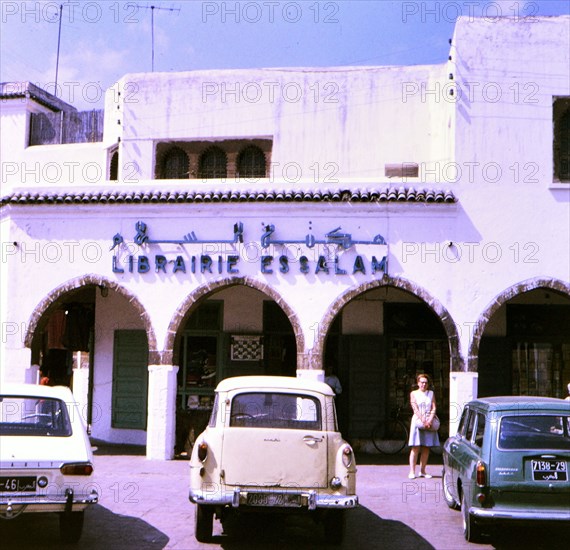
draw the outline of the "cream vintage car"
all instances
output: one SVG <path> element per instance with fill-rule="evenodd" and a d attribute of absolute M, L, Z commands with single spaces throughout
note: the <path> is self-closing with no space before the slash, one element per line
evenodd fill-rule
<path fill-rule="evenodd" d="M 212 538 L 214 515 L 223 521 L 231 514 L 264 512 L 275 510 L 290 513 L 304 513 L 323 523 L 326 540 L 337 544 L 342 540 L 346 510 L 357 507 L 355 457 L 352 449 L 338 431 L 333 392 L 326 383 L 290 377 L 264 376 L 244 376 L 225 379 L 217 386 L 214 407 L 209 424 L 195 442 L 190 461 L 190 501 L 196 504 L 195 537 L 203 543 Z"/>
<path fill-rule="evenodd" d="M 60 535 L 63 542 L 76 542 L 81 536 L 86 506 L 98 502 L 98 495 L 92 482 L 93 460 L 91 446 L 76 403 L 69 388 L 26 384 L 18 385 L 2 384 L 0 391 L 0 521 L 13 519 L 23 513 L 57 512 L 59 516 Z"/>

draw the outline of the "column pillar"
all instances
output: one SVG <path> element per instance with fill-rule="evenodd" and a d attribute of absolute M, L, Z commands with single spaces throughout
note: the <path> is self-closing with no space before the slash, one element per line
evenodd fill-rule
<path fill-rule="evenodd" d="M 455 435 L 464 406 L 468 402 L 477 397 L 478 383 L 478 372 L 450 372 L 449 408 L 449 436 Z"/>
<path fill-rule="evenodd" d="M 88 405 L 89 383 L 89 367 L 84 367 L 80 364 L 78 367 L 73 369 L 73 376 L 72 391 L 77 404 L 85 426 L 89 429 L 91 428 L 88 424 Z M 80 355 L 79 362 L 82 360 Z M 82 355 L 84 352 L 78 352 Z"/>
<path fill-rule="evenodd" d="M 6 346 L 0 356 L 0 382 L 11 383 L 36 383 L 37 377 L 36 368 L 31 366 L 31 350 L 25 347 L 17 348 L 11 348 Z"/>
<path fill-rule="evenodd" d="M 171 460 L 174 456 L 176 412 L 176 396 L 178 367 L 173 365 L 149 365 L 148 403 L 147 422 L 147 443 L 146 458 L 153 460 Z"/>

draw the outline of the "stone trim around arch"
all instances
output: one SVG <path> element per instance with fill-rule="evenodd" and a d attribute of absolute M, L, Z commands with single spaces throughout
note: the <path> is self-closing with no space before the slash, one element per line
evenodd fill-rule
<path fill-rule="evenodd" d="M 149 315 L 136 297 L 117 283 L 99 275 L 93 274 L 86 274 L 66 282 L 55 288 L 38 303 L 29 319 L 24 345 L 29 348 L 31 347 L 34 334 L 40 322 L 40 319 L 53 308 L 56 301 L 70 291 L 75 290 L 88 285 L 103 286 L 121 295 L 127 299 L 139 314 L 146 330 L 149 348 L 149 364 L 160 364 L 160 353 L 157 349 L 156 338 Z"/>
<path fill-rule="evenodd" d="M 468 371 L 477 372 L 478 368 L 478 360 L 479 348 L 482 337 L 487 324 L 500 307 L 513 298 L 529 291 L 541 288 L 554 290 L 567 295 L 570 299 L 570 284 L 556 279 L 538 278 L 528 279 L 508 288 L 495 297 L 493 301 L 488 305 L 478 319 L 473 327 L 472 337 L 469 349 L 468 360 Z"/>
<path fill-rule="evenodd" d="M 215 291 L 231 286 L 242 285 L 258 290 L 274 300 L 283 310 L 289 318 L 294 332 L 297 345 L 297 355 L 300 359 L 305 348 L 305 340 L 301 325 L 296 314 L 279 293 L 268 284 L 249 277 L 227 277 L 209 282 L 191 292 L 178 307 L 169 324 L 162 358 L 163 364 L 172 364 L 179 344 L 178 334 L 193 305 L 197 304 L 200 300 Z"/>
<path fill-rule="evenodd" d="M 348 290 L 339 297 L 331 306 L 325 316 L 319 324 L 318 334 L 312 352 L 311 360 L 320 364 L 324 358 L 324 346 L 327 334 L 334 319 L 341 309 L 357 296 L 370 290 L 386 286 L 390 286 L 407 291 L 421 299 L 429 306 L 439 319 L 443 326 L 448 338 L 450 349 L 450 372 L 460 372 L 465 370 L 465 362 L 461 354 L 459 336 L 455 322 L 449 313 L 437 299 L 432 296 L 423 288 L 401 277 L 391 277 L 386 275 L 380 280 L 368 282 Z"/>

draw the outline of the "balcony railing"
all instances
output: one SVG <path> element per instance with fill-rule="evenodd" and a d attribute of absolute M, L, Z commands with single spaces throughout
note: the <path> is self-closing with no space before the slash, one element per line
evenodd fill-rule
<path fill-rule="evenodd" d="M 101 142 L 103 140 L 104 110 L 80 111 L 63 111 L 52 113 L 31 113 L 29 146 L 40 145 L 85 143 Z"/>

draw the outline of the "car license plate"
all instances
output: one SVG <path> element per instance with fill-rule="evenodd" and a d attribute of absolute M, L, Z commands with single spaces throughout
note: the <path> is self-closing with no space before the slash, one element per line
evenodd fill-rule
<path fill-rule="evenodd" d="M 0 477 L 0 492 L 36 492 L 36 477 Z"/>
<path fill-rule="evenodd" d="M 252 506 L 263 506 L 286 507 L 297 507 L 301 506 L 300 495 L 295 494 L 277 493 L 248 493 L 247 498 L 247 505 Z"/>
<path fill-rule="evenodd" d="M 567 481 L 567 465 L 565 461 L 531 460 L 532 466 L 533 480 L 538 481 Z"/>

